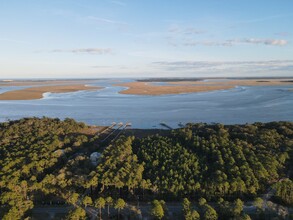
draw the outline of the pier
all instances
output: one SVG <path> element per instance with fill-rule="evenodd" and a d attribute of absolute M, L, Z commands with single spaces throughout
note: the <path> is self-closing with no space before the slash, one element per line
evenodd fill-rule
<path fill-rule="evenodd" d="M 171 130 L 174 129 L 168 125 L 164 122 L 161 122 L 160 124 L 161 126 Z"/>

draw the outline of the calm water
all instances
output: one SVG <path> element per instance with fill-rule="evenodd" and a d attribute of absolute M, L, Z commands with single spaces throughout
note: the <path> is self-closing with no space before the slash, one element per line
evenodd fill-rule
<path fill-rule="evenodd" d="M 0 121 L 19 119 L 23 117 L 43 116 L 64 118 L 68 117 L 91 124 L 102 125 L 108 125 L 113 122 L 131 122 L 133 128 L 161 128 L 159 124 L 164 122 L 172 127 L 178 127 L 178 123 L 197 122 L 208 122 L 206 123 L 218 122 L 226 124 L 243 123 L 248 123 L 258 121 L 262 122 L 286 120 L 293 121 L 293 92 L 287 91 L 293 88 L 293 86 L 283 86 L 239 87 L 229 90 L 200 93 L 174 95 L 154 96 L 147 96 L 125 95 L 117 93 L 125 88 L 122 87 L 112 87 L 113 82 L 108 79 L 88 84 L 105 86 L 105 89 L 94 91 L 81 91 L 72 93 L 58 94 L 45 94 L 43 99 L 39 100 L 21 101 L 0 101 Z M 0 87 L 0 93 L 17 88 L 8 88 Z"/>

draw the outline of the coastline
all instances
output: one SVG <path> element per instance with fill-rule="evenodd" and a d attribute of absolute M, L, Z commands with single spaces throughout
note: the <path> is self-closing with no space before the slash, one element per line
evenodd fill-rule
<path fill-rule="evenodd" d="M 216 78 L 212 79 L 207 80 L 193 80 L 187 79 L 186 81 L 182 80 L 174 81 L 176 80 L 170 80 L 158 85 L 157 81 L 145 81 L 121 82 L 113 83 L 112 86 L 119 86 L 124 87 L 123 90 L 119 91 L 119 94 L 152 96 L 186 94 L 203 92 L 220 91 L 232 89 L 238 86 L 272 86 L 293 85 L 293 82 L 291 78 L 268 79 L 232 79 L 220 80 Z M 33 86 L 33 87 L 16 90 L 8 91 L 0 94 L 0 100 L 30 100 L 41 99 L 45 97 L 47 93 L 64 93 L 89 90 L 96 90 L 104 88 L 100 86 L 92 86 L 88 84 L 93 82 L 92 81 L 86 80 L 55 80 L 25 81 L 0 82 L 0 87 L 6 88 L 10 86 Z"/>

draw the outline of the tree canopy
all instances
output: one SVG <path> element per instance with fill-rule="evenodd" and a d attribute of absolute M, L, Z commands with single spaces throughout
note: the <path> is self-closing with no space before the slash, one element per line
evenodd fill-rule
<path fill-rule="evenodd" d="M 185 200 L 185 216 L 191 219 L 197 219 L 199 215 L 206 219 L 212 219 L 216 216 L 225 216 L 228 212 L 230 217 L 243 216 L 243 201 L 259 196 L 271 187 L 274 194 L 273 201 L 286 205 L 292 205 L 293 197 L 292 175 L 293 159 L 293 122 L 283 122 L 258 123 L 239 125 L 205 124 L 188 124 L 184 127 L 164 132 L 164 135 L 122 135 L 115 141 L 103 143 L 99 140 L 99 134 L 93 134 L 89 132 L 91 127 L 70 119 L 26 118 L 20 120 L 0 123 L 0 219 L 22 219 L 29 215 L 29 211 L 37 204 L 48 201 L 56 201 L 65 203 L 90 205 L 99 198 L 113 198 L 95 204 L 102 208 L 106 205 L 115 207 L 119 211 L 125 207 L 126 201 L 151 201 L 158 199 L 181 201 L 185 198 L 195 201 L 202 197 L 200 204 L 201 210 L 196 210 Z M 98 150 L 103 154 L 97 165 L 93 165 L 90 160 L 89 155 Z M 210 206 L 208 202 L 220 200 L 216 207 Z M 71 213 L 81 213 L 81 209 Z M 163 211 L 166 207 L 161 203 Z"/>

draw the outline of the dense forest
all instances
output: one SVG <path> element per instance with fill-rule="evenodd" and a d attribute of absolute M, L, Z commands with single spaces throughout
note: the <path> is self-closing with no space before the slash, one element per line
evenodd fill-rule
<path fill-rule="evenodd" d="M 244 202 L 253 200 L 257 210 L 253 218 L 260 218 L 267 201 L 263 201 L 264 195 L 274 193 L 269 202 L 287 206 L 293 206 L 293 185 L 292 181 L 293 155 L 293 122 L 283 122 L 259 123 L 240 125 L 205 124 L 188 124 L 183 128 L 171 130 L 161 135 L 131 135 L 125 130 L 117 140 L 103 142 L 103 133 L 95 132 L 93 127 L 75 121 L 71 119 L 29 118 L 16 121 L 0 123 L 0 204 L 0 219 L 21 219 L 32 216 L 32 208 L 45 204 L 72 205 L 73 208 L 64 219 L 86 219 L 89 214 L 88 207 L 95 207 L 100 218 L 110 215 L 111 209 L 116 209 L 115 215 L 119 217 L 124 210 L 127 204 L 135 204 L 139 202 L 151 205 L 149 214 L 156 219 L 166 218 L 168 211 L 167 202 L 178 202 L 183 207 L 181 215 L 178 219 L 224 219 L 233 218 L 250 219 L 249 215 L 243 213 Z M 97 151 L 102 154 L 97 165 L 91 163 L 90 154 Z"/>

